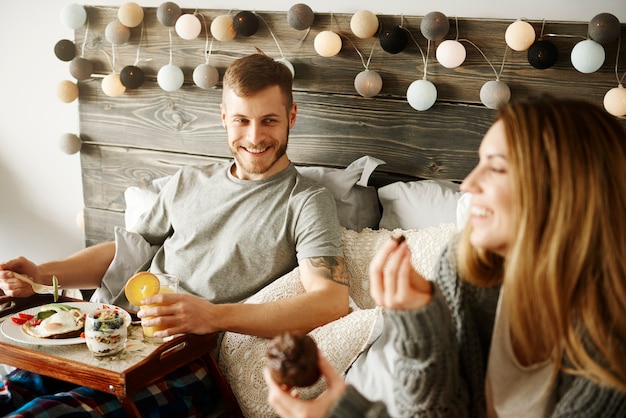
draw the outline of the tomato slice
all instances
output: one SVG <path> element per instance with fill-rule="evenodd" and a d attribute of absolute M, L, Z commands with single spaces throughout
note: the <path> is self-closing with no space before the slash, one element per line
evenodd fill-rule
<path fill-rule="evenodd" d="M 18 316 L 15 316 L 11 317 L 11 319 L 14 323 L 18 325 L 22 325 L 28 321 L 27 319 L 23 319 Z"/>
<path fill-rule="evenodd" d="M 23 313 L 18 313 L 17 316 L 21 319 L 29 320 L 33 318 L 34 316 L 34 315 Z"/>

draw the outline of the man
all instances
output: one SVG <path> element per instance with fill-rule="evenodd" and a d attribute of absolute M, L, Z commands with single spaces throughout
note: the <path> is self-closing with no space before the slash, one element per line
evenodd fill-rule
<path fill-rule="evenodd" d="M 335 203 L 330 192 L 301 177 L 286 155 L 289 132 L 296 122 L 297 106 L 292 97 L 292 75 L 287 67 L 262 54 L 253 54 L 231 63 L 224 76 L 221 115 L 234 161 L 199 167 L 185 167 L 175 174 L 164 188 L 151 210 L 146 213 L 135 229 L 149 244 L 161 246 L 151 262 L 150 270 L 171 273 L 181 277 L 182 293 L 159 295 L 145 298 L 141 305 L 163 303 L 165 305 L 139 310 L 143 326 L 164 326 L 154 337 L 165 337 L 180 333 L 200 334 L 224 331 L 271 337 L 285 330 L 307 332 L 348 313 L 348 279 L 341 248 L 341 238 Z M 19 297 L 32 295 L 32 288 L 12 276 L 14 271 L 28 275 L 38 282 L 49 283 L 55 274 L 63 288 L 99 287 L 116 254 L 116 242 L 107 242 L 87 248 L 64 260 L 36 265 L 22 257 L 0 264 L 0 287 L 6 294 Z M 297 266 L 300 268 L 301 279 L 306 292 L 292 298 L 265 304 L 246 304 L 238 303 Z M 116 408 L 115 398 L 79 387 L 79 398 L 99 399 L 95 406 L 89 401 L 89 409 L 106 403 L 106 410 Z M 142 412 L 149 407 L 150 390 L 143 390 L 132 397 Z M 170 377 L 178 382 L 190 373 L 202 375 L 198 368 Z M 187 414 L 191 411 L 180 409 L 176 414 Z"/>

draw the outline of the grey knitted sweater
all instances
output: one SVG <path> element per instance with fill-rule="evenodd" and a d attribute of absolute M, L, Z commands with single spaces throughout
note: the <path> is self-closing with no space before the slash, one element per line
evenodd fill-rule
<path fill-rule="evenodd" d="M 452 243 L 445 250 L 437 266 L 434 276 L 434 297 L 429 305 L 417 311 L 388 310 L 387 315 L 393 328 L 392 343 L 400 355 L 394 367 L 398 371 L 394 391 L 396 407 L 403 417 L 486 417 L 485 380 L 489 350 L 500 287 L 479 288 L 457 278 Z M 560 373 L 557 382 L 557 404 L 552 417 L 626 417 L 626 394 L 596 384 L 583 377 Z M 383 403 L 369 401 L 350 385 L 346 392 L 329 413 L 329 417 L 385 417 L 389 415 Z"/>

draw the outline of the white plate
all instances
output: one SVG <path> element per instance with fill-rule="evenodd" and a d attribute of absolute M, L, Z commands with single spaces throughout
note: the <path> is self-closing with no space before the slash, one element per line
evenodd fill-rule
<path fill-rule="evenodd" d="M 2 323 L 0 327 L 0 331 L 8 338 L 15 341 L 28 344 L 53 346 L 56 345 L 68 345 L 85 343 L 85 339 L 80 337 L 63 339 L 53 339 L 33 337 L 27 334 L 22 330 L 21 325 L 16 324 L 11 320 L 9 315 Z M 63 302 L 63 304 L 81 309 L 83 314 L 88 314 L 100 308 L 115 308 L 115 306 L 92 302 Z M 40 310 L 41 306 L 39 306 L 19 312 L 26 314 L 34 315 Z M 130 324 L 130 316 L 127 312 L 127 319 Z M 19 313 L 15 313 L 10 316 L 15 316 Z M 124 312 L 122 308 L 117 308 Z"/>

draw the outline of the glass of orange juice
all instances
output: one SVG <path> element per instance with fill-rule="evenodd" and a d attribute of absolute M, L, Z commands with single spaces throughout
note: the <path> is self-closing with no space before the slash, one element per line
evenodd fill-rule
<path fill-rule="evenodd" d="M 154 274 L 160 281 L 159 294 L 174 293 L 178 293 L 179 278 L 171 274 L 155 273 Z M 163 342 L 163 338 L 158 338 L 154 337 L 154 332 L 165 328 L 158 326 L 142 326 L 144 338 L 144 341 L 155 344 L 159 344 Z M 153 305 L 148 305 L 140 306 L 141 309 L 162 305 L 163 304 L 157 304 Z"/>

